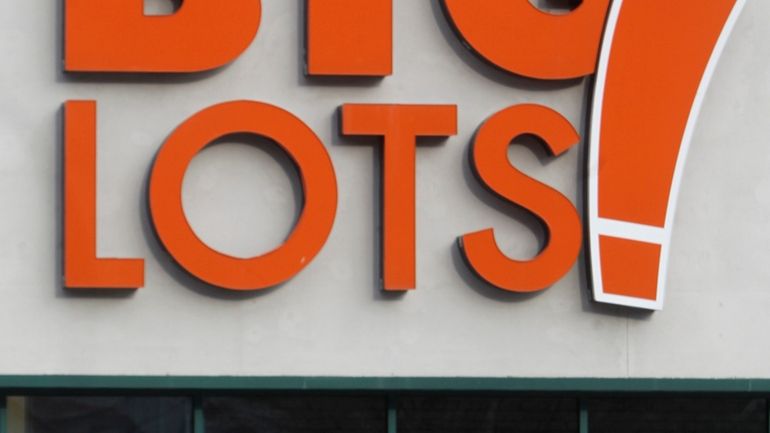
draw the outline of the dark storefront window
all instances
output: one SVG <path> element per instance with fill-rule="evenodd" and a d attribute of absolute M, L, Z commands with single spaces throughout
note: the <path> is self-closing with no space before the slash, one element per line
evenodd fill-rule
<path fill-rule="evenodd" d="M 354 396 L 267 396 L 254 398 L 210 398 L 204 400 L 205 428 L 206 433 L 322 433 L 330 432 L 351 433 L 387 433 L 387 402 L 384 397 Z"/>
<path fill-rule="evenodd" d="M 398 406 L 398 433 L 568 433 L 577 433 L 579 429 L 578 400 L 574 398 L 453 396 L 417 396 L 413 397 L 402 397 Z"/>
<path fill-rule="evenodd" d="M 226 396 L 226 391 L 168 397 L 136 395 L 132 396 L 36 396 L 0 398 L 0 422 L 5 418 L 6 425 L 0 424 L 0 433 L 392 433 L 767 433 L 770 429 L 767 396 L 710 393 L 674 394 L 587 393 L 461 392 L 352 391 L 314 392 L 297 390 L 271 393 L 265 391 Z"/>
<path fill-rule="evenodd" d="M 590 433 L 768 433 L 766 401 L 763 399 L 727 398 L 695 398 L 645 397 L 643 398 L 612 398 L 593 400 L 589 402 L 590 414 L 589 429 Z"/>
<path fill-rule="evenodd" d="M 188 398 L 142 397 L 28 397 L 9 399 L 9 433 L 191 433 L 192 407 Z"/>

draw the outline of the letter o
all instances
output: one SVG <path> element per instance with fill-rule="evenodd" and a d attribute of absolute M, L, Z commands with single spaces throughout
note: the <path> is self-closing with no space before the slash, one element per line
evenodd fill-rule
<path fill-rule="evenodd" d="M 212 106 L 194 115 L 177 128 L 160 149 L 153 166 L 149 189 L 149 206 L 156 233 L 163 245 L 176 262 L 194 276 L 214 286 L 237 291 L 253 291 L 275 286 L 290 279 L 310 263 L 326 242 L 334 222 L 337 205 L 337 184 L 332 162 L 321 141 L 309 127 L 289 112 L 268 104 L 252 101 L 235 101 Z M 304 197 L 302 212 L 292 232 L 283 245 L 262 255 L 246 259 L 229 256 L 209 247 L 196 236 L 184 213 L 181 191 L 186 170 L 195 155 L 216 139 L 234 133 L 249 133 L 271 139 L 286 152 L 297 167 L 301 178 Z"/>

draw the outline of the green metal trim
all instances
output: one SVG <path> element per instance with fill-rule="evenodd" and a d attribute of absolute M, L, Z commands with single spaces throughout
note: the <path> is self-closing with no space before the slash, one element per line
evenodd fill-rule
<path fill-rule="evenodd" d="M 388 395 L 387 420 L 387 433 L 397 433 L 398 404 L 396 395 Z"/>
<path fill-rule="evenodd" d="M 589 412 L 587 402 L 582 397 L 579 401 L 579 433 L 589 433 Z"/>
<path fill-rule="evenodd" d="M 193 423 L 192 427 L 193 429 L 193 433 L 205 433 L 205 417 L 203 409 L 202 399 L 198 397 L 193 399 Z"/>
<path fill-rule="evenodd" d="M 56 390 L 105 391 L 143 391 L 188 393 L 222 391 L 349 391 L 388 392 L 428 391 L 551 392 L 642 392 L 673 392 L 770 393 L 770 379 L 665 379 L 659 378 L 633 379 L 611 378 L 497 378 L 411 377 L 257 377 L 207 376 L 0 376 L 0 393 L 9 394 L 25 392 Z"/>

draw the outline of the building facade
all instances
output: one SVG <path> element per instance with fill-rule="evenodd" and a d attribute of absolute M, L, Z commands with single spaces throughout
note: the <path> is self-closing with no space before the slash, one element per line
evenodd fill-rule
<path fill-rule="evenodd" d="M 708 66 L 708 91 L 699 92 L 697 122 L 687 129 L 689 152 L 682 170 L 664 258 L 665 299 L 653 298 L 655 308 L 638 308 L 595 300 L 590 219 L 591 144 L 597 137 L 596 87 L 601 51 L 588 73 L 570 71 L 575 78 L 539 79 L 513 73 L 469 35 L 451 0 L 374 0 L 364 8 L 344 2 L 327 12 L 320 1 L 254 0 L 261 17 L 254 38 L 224 66 L 204 71 L 148 71 L 80 66 L 73 59 L 80 42 L 74 17 L 91 6 L 87 0 L 45 2 L 6 0 L 0 6 L 0 140 L 2 146 L 0 194 L 6 204 L 0 218 L 0 432 L 189 432 L 304 431 L 675 432 L 770 431 L 770 346 L 766 342 L 770 304 L 770 230 L 769 122 L 770 104 L 770 2 L 746 0 L 742 13 L 723 18 L 732 25 L 730 37 L 718 40 L 722 58 Z M 171 181 L 178 154 L 162 155 L 201 111 L 233 100 L 261 103 L 265 130 L 305 131 L 303 137 L 229 129 L 191 160 L 177 195 L 158 192 Z M 476 151 L 499 113 L 538 104 L 581 137 L 558 152 L 547 148 L 554 129 L 517 130 L 507 121 L 510 192 L 489 182 Z M 393 4 L 390 61 L 356 72 L 357 46 L 332 48 L 331 66 L 309 63 L 325 35 L 347 30 L 323 28 L 310 14 L 342 14 L 361 25 L 367 37 L 382 31 L 365 22 L 383 4 Z M 350 107 L 393 106 L 445 107 L 449 117 L 418 134 L 413 171 L 407 154 L 388 161 L 386 133 L 357 133 Z M 327 236 L 314 228 L 309 238 L 322 238 L 298 263 L 287 259 L 259 269 L 282 280 L 262 286 L 237 266 L 288 244 L 300 226 L 317 222 L 333 207 Z M 469 255 L 466 235 L 490 228 L 500 254 L 522 266 L 503 275 L 517 282 L 506 288 Z M 579 252 L 562 245 L 562 257 L 541 271 L 527 264 L 576 232 L 561 212 L 547 214 L 553 203 L 572 204 L 580 229 Z M 656 107 L 676 106 L 676 91 L 665 71 L 633 82 Z M 183 230 L 158 222 L 179 201 L 190 229 L 207 252 L 186 262 L 189 244 L 172 239 Z M 207 34 L 198 45 L 164 53 L 164 60 L 213 49 L 238 32 Z M 560 2 L 537 4 L 559 16 L 574 16 L 603 2 L 584 0 L 571 11 Z M 164 26 L 165 4 L 144 1 L 150 26 Z M 698 23 L 681 20 L 682 28 L 705 29 L 701 2 L 686 1 Z M 665 135 L 666 122 L 658 119 L 627 137 Z M 599 36 L 605 35 L 611 9 L 643 0 L 605 1 Z M 78 255 L 94 244 L 93 259 L 120 259 L 124 265 L 102 268 Z M 333 168 L 335 194 L 315 193 L 326 178 L 320 166 Z M 551 192 L 534 189 L 534 203 L 516 195 L 534 186 L 533 177 Z M 632 253 L 622 278 L 646 265 Z M 184 18 L 197 2 L 185 0 L 174 15 Z M 410 220 L 408 185 L 414 173 L 414 214 Z M 528 286 L 525 277 L 542 275 L 549 284 Z M 141 284 L 123 284 L 133 276 L 141 259 Z M 102 28 L 104 39 L 89 40 L 103 49 L 112 36 Z M 632 113 L 636 100 L 610 113 Z M 90 188 L 94 188 L 94 219 L 89 218 Z M 682 70 L 680 62 L 667 61 L 674 76 Z M 131 56 L 107 47 L 118 60 Z M 631 207 L 645 197 L 629 195 Z M 663 172 L 642 186 L 672 174 Z M 311 146 L 320 153 L 301 156 Z M 235 118 L 220 114 L 222 125 Z"/>

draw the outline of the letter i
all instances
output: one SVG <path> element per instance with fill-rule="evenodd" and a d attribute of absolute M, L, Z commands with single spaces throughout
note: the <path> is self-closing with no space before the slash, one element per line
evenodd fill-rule
<path fill-rule="evenodd" d="M 319 76 L 386 76 L 392 74 L 392 30 L 393 0 L 307 0 L 307 74 Z"/>

